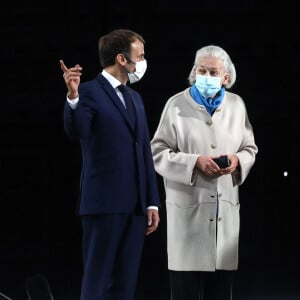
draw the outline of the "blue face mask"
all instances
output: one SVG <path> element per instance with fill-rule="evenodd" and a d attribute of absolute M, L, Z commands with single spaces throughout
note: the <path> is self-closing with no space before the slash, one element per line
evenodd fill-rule
<path fill-rule="evenodd" d="M 208 98 L 212 97 L 218 93 L 221 88 L 221 78 L 219 77 L 215 77 L 199 75 L 197 73 L 196 78 L 196 80 L 195 85 L 203 97 Z"/>

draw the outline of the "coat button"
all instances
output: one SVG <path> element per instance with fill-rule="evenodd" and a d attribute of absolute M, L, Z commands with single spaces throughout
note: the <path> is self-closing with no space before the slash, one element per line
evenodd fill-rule
<path fill-rule="evenodd" d="M 222 195 L 222 193 L 219 193 L 218 195 L 219 199 Z"/>
<path fill-rule="evenodd" d="M 221 221 L 222 219 L 222 217 L 218 217 L 218 221 Z"/>
<path fill-rule="evenodd" d="M 214 221 L 214 219 L 210 218 L 212 219 L 209 219 L 210 222 Z"/>
<path fill-rule="evenodd" d="M 208 125 L 212 125 L 212 121 L 210 120 L 205 123 Z"/>
<path fill-rule="evenodd" d="M 211 148 L 214 149 L 217 147 L 216 145 L 212 144 L 211 143 Z"/>

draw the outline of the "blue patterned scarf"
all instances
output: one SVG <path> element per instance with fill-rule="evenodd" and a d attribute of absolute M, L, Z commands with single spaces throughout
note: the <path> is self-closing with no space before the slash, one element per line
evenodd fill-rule
<path fill-rule="evenodd" d="M 199 104 L 204 106 L 209 114 L 212 116 L 212 115 L 217 107 L 220 105 L 224 97 L 225 91 L 225 87 L 222 87 L 219 92 L 218 92 L 214 98 L 207 98 L 203 97 L 195 85 L 195 84 L 191 87 L 190 91 L 192 98 Z"/>

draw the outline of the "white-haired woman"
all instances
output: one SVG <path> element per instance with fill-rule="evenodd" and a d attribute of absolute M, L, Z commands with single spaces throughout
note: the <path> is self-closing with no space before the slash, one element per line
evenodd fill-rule
<path fill-rule="evenodd" d="M 232 299 L 232 274 L 238 267 L 239 211 L 240 207 L 238 191 L 238 186 L 244 182 L 252 167 L 258 150 L 254 138 L 253 130 L 248 118 L 244 102 L 240 96 L 227 90 L 235 83 L 236 77 L 235 67 L 226 51 L 219 46 L 209 45 L 198 50 L 189 77 L 190 86 L 183 91 L 176 94 L 169 99 L 164 107 L 158 127 L 151 142 L 152 152 L 156 170 L 163 178 L 166 195 L 168 267 L 170 274 L 172 300 Z"/>

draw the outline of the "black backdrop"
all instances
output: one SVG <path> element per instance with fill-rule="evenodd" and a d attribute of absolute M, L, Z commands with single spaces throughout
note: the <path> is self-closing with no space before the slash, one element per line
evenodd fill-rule
<path fill-rule="evenodd" d="M 47 277 L 56 299 L 79 299 L 81 271 L 81 236 L 79 220 L 75 216 L 80 166 L 80 151 L 79 146 L 68 141 L 63 131 L 62 115 L 66 92 L 58 59 L 63 59 L 68 67 L 78 63 L 83 67 L 82 82 L 91 79 L 99 72 L 97 45 L 98 37 L 115 28 L 129 28 L 142 34 L 146 41 L 145 47 L 148 69 L 143 79 L 134 86 L 143 96 L 149 122 L 150 136 L 154 133 L 164 104 L 171 95 L 187 87 L 187 79 L 197 49 L 210 43 L 219 45 L 228 51 L 236 67 L 238 80 L 232 90 L 242 96 L 246 103 L 259 149 L 256 163 L 241 190 L 241 217 L 240 264 L 235 292 L 245 299 L 264 299 L 269 296 L 273 299 L 299 299 L 298 276 L 300 241 L 298 216 L 300 208 L 296 174 L 299 167 L 298 146 L 299 87 L 300 4 L 287 1 L 232 1 L 203 0 L 169 1 L 108 1 L 73 1 L 25 2 L 21 3 L 9 2 L 0 11 L 1 37 L 0 58 L 1 62 L 0 159 L 1 180 L 0 197 L 0 291 L 15 299 L 25 299 L 25 281 L 36 273 Z M 160 229 L 146 240 L 138 290 L 138 299 L 168 298 L 168 279 L 166 257 L 165 210 L 162 206 Z M 164 195 L 161 178 L 157 177 L 163 205 Z M 287 177 L 282 176 L 284 171 L 289 172 Z"/>

